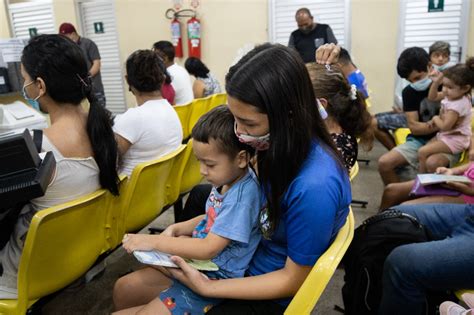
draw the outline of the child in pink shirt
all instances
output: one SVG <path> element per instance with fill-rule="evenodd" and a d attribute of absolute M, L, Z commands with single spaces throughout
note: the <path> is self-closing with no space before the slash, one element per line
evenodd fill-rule
<path fill-rule="evenodd" d="M 418 153 L 420 166 L 419 169 L 420 173 L 426 173 L 426 161 L 431 155 L 443 153 L 456 154 L 461 152 L 468 148 L 470 144 L 471 130 L 471 91 L 474 86 L 474 58 L 472 57 L 467 60 L 465 64 L 459 64 L 442 72 L 435 71 L 431 73 L 433 80 L 428 97 L 429 101 L 441 101 L 441 108 L 439 116 L 434 116 L 429 123 L 434 130 L 438 130 L 437 136 L 428 142 L 425 146 L 421 147 Z M 441 93 L 437 91 L 441 83 L 443 85 Z"/>

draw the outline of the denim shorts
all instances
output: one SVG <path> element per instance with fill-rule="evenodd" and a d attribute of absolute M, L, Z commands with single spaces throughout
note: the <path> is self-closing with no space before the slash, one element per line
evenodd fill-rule
<path fill-rule="evenodd" d="M 375 117 L 377 121 L 377 125 L 379 129 L 386 130 L 395 130 L 399 128 L 407 128 L 408 126 L 405 113 L 386 112 L 382 112 L 382 113 L 375 114 Z"/>

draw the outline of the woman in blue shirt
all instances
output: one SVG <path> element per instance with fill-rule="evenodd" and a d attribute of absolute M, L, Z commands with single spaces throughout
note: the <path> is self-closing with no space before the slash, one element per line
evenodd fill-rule
<path fill-rule="evenodd" d="M 265 191 L 266 205 L 261 211 L 261 224 L 264 237 L 253 258 L 245 278 L 210 281 L 178 257 L 173 258 L 181 268 L 170 270 L 175 278 L 203 296 L 233 299 L 211 309 L 208 314 L 281 314 L 303 282 L 317 260 L 327 248 L 345 222 L 351 199 L 349 179 L 339 156 L 319 114 L 309 76 L 304 64 L 295 52 L 281 45 L 264 44 L 251 51 L 230 69 L 226 77 L 226 86 L 229 107 L 236 120 L 235 131 L 240 140 L 254 146 L 258 151 L 257 170 Z M 332 59 L 338 52 L 332 45 L 327 45 L 317 52 L 317 60 Z"/>

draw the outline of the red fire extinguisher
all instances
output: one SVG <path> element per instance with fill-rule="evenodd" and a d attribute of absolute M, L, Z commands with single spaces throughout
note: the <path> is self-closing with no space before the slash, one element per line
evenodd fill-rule
<path fill-rule="evenodd" d="M 188 36 L 188 49 L 189 57 L 193 57 L 200 58 L 201 56 L 201 26 L 200 22 L 197 18 L 193 17 L 192 18 L 188 20 L 187 24 Z"/>
<path fill-rule="evenodd" d="M 181 36 L 181 25 L 177 18 L 175 17 L 171 22 L 171 29 L 172 41 L 173 45 L 175 48 L 175 56 L 179 58 L 183 57 L 182 37 Z"/>

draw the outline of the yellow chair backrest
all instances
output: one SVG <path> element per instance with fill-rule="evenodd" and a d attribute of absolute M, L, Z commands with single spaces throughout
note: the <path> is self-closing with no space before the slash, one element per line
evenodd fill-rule
<path fill-rule="evenodd" d="M 176 150 L 158 159 L 138 164 L 133 171 L 124 192 L 123 215 L 122 213 L 123 223 L 123 232 L 137 231 L 158 216 L 166 202 L 166 184 L 174 162 L 174 157 L 182 151 L 182 146 Z"/>
<path fill-rule="evenodd" d="M 399 145 L 405 143 L 407 137 L 411 132 L 409 128 L 399 128 L 395 130 L 393 134 L 396 145 Z"/>
<path fill-rule="evenodd" d="M 107 248 L 106 240 L 107 192 L 102 189 L 79 199 L 40 211 L 34 215 L 29 228 L 20 262 L 18 276 L 18 300 L 0 300 L 0 314 L 25 314 L 27 310 L 35 301 L 68 285 L 85 273 L 94 263 L 97 259 Z"/>
<path fill-rule="evenodd" d="M 200 164 L 193 152 L 193 138 L 187 144 L 186 151 L 184 155 L 185 162 L 186 162 L 183 170 L 182 175 L 180 187 L 180 194 L 188 193 L 193 187 L 197 185 L 202 181 L 203 177 L 200 173 Z"/>
<path fill-rule="evenodd" d="M 122 174 L 120 176 L 119 196 L 114 196 L 110 193 L 108 193 L 109 199 L 108 203 L 107 222 L 106 226 L 107 230 L 106 239 L 109 249 L 109 250 L 113 250 L 119 245 L 120 245 L 124 235 L 122 224 L 123 207 L 125 200 L 125 191 L 128 184 L 129 179 L 126 175 Z"/>
<path fill-rule="evenodd" d="M 352 167 L 350 171 L 349 178 L 350 176 L 350 181 L 352 182 L 354 180 L 357 175 L 359 171 L 359 165 L 357 161 L 356 162 Z"/>
<path fill-rule="evenodd" d="M 208 110 L 212 96 L 212 95 L 205 98 L 194 99 L 192 102 L 190 118 L 189 119 L 188 128 L 190 135 L 192 132 L 192 130 L 194 126 L 202 115 L 204 115 Z"/>
<path fill-rule="evenodd" d="M 189 144 L 182 144 L 178 150 L 178 154 L 174 158 L 174 160 L 172 168 L 166 184 L 166 194 L 165 205 L 171 205 L 175 203 L 179 197 L 180 193 L 180 188 L 182 176 L 187 161 L 186 154 L 186 149 Z"/>
<path fill-rule="evenodd" d="M 189 130 L 189 120 L 191 115 L 192 103 L 191 101 L 190 103 L 183 105 L 179 105 L 173 106 L 173 107 L 177 113 L 181 123 L 183 134 L 183 139 L 189 138 L 191 130 Z"/>
<path fill-rule="evenodd" d="M 227 102 L 227 94 L 225 93 L 218 93 L 220 94 L 215 94 L 211 96 L 210 104 L 208 110 L 209 111 L 214 108 L 220 105 L 228 103 Z"/>
<path fill-rule="evenodd" d="M 351 242 L 354 234 L 354 220 L 352 210 L 350 211 L 345 224 L 338 233 L 334 241 L 321 257 L 317 261 L 315 265 L 285 311 L 284 315 L 298 315 L 311 314 L 313 309 L 322 293 L 330 280 Z"/>

